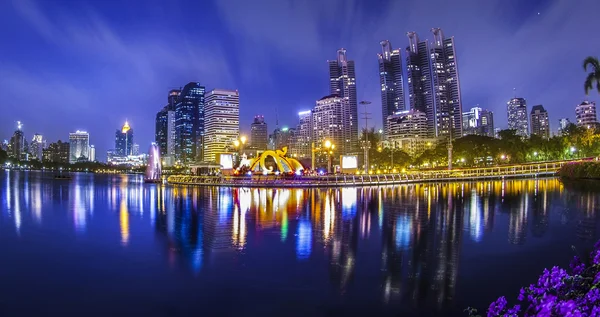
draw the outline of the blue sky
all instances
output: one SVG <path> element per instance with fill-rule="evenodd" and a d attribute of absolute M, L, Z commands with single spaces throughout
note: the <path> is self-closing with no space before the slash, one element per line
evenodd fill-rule
<path fill-rule="evenodd" d="M 311 108 L 316 100 L 328 93 L 327 60 L 335 58 L 337 48 L 344 47 L 356 62 L 358 100 L 370 100 L 375 124 L 381 127 L 381 117 L 377 57 L 380 39 L 388 39 L 396 49 L 407 46 L 406 31 L 415 31 L 423 38 L 431 38 L 429 29 L 440 26 L 447 36 L 455 36 L 464 110 L 476 105 L 494 110 L 496 127 L 506 128 L 506 101 L 513 96 L 513 87 L 531 106 L 542 103 L 549 112 L 553 131 L 560 117 L 574 118 L 574 106 L 584 99 L 582 60 L 589 55 L 600 55 L 600 44 L 594 12 L 600 12 L 600 1 L 590 0 L 454 0 L 364 0 L 205 0 L 199 1 L 117 0 L 0 0 L 0 102 L 3 111 L 0 117 L 0 140 L 9 138 L 18 119 L 23 122 L 27 138 L 36 133 L 43 133 L 49 141 L 68 138 L 69 131 L 88 130 L 101 158 L 106 150 L 114 146 L 114 131 L 128 118 L 134 130 L 136 141 L 144 150 L 154 139 L 154 114 L 166 103 L 168 90 L 182 86 L 190 81 L 199 81 L 208 88 L 238 89 L 240 93 L 241 128 L 246 132 L 254 115 L 263 113 L 271 130 L 275 124 L 275 113 L 278 108 L 280 126 L 294 126 L 297 122 L 297 112 Z M 595 91 L 589 99 L 599 100 Z"/>

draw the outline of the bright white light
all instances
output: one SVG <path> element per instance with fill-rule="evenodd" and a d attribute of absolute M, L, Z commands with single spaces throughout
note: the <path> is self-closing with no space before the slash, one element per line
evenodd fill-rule
<path fill-rule="evenodd" d="M 301 174 L 302 176 L 302 169 L 301 171 L 300 169 L 296 171 L 296 175 L 300 176 Z"/>

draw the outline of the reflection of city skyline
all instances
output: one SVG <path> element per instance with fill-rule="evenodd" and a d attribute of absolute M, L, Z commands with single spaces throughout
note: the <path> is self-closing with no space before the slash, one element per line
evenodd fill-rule
<path fill-rule="evenodd" d="M 126 176 L 112 177 L 110 181 L 96 182 L 75 179 L 71 182 L 61 183 L 22 173 L 5 173 L 3 196 L 0 201 L 3 210 L 0 216 L 13 222 L 16 233 L 23 233 L 22 227 L 26 222 L 42 225 L 46 218 L 44 201 L 61 207 L 76 234 L 85 235 L 99 213 L 108 207 L 111 224 L 118 228 L 118 239 L 125 250 L 146 237 L 140 234 L 139 221 L 149 222 L 164 247 L 169 265 L 186 268 L 198 274 L 206 268 L 232 259 L 231 254 L 243 254 L 267 245 L 293 246 L 294 260 L 302 262 L 325 256 L 326 279 L 335 293 L 344 294 L 352 290 L 357 274 L 357 264 L 367 253 L 379 257 L 381 271 L 376 273 L 380 276 L 381 296 L 384 302 L 408 302 L 417 307 L 447 307 L 455 297 L 462 249 L 465 243 L 483 243 L 494 231 L 502 233 L 506 245 L 522 245 L 547 234 L 552 217 L 563 217 L 575 226 L 578 237 L 589 240 L 596 237 L 596 195 L 593 191 L 573 192 L 554 179 L 495 181 L 441 184 L 415 184 L 387 187 L 327 189 L 276 189 L 197 187 L 176 187 L 148 185 Z M 559 201 L 573 207 L 571 211 L 557 210 L 551 201 Z"/>

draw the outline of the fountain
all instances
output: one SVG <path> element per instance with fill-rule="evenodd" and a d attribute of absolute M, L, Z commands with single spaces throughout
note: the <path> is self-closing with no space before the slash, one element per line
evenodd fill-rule
<path fill-rule="evenodd" d="M 149 151 L 148 164 L 146 170 L 144 181 L 147 183 L 162 183 L 162 175 L 160 154 L 158 146 L 154 143 L 151 144 Z"/>

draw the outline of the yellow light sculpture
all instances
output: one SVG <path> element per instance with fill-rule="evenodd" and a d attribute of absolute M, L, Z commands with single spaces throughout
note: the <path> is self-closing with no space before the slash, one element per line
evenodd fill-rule
<path fill-rule="evenodd" d="M 287 152 L 287 147 L 284 147 L 280 150 L 269 150 L 264 152 L 258 157 L 252 160 L 250 164 L 250 171 L 255 172 L 262 172 L 267 171 L 268 175 L 274 173 L 273 168 L 267 168 L 265 161 L 267 157 L 271 156 L 274 160 L 277 167 L 280 172 L 288 173 L 289 172 L 297 172 L 305 169 L 300 162 L 296 159 L 285 156 Z"/>

